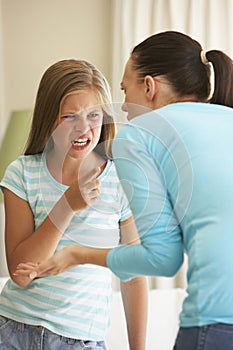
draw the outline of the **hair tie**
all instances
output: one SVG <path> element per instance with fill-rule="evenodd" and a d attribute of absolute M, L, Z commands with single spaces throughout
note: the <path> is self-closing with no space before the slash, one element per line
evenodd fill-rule
<path fill-rule="evenodd" d="M 201 50 L 200 54 L 201 62 L 206 65 L 210 63 L 209 62 L 206 56 L 206 52 L 203 50 Z"/>

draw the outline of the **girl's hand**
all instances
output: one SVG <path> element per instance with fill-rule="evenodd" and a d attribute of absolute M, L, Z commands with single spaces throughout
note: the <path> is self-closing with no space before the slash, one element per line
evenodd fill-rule
<path fill-rule="evenodd" d="M 100 193 L 100 182 L 97 178 L 100 172 L 100 168 L 97 168 L 92 171 L 90 175 L 85 177 L 79 178 L 78 181 L 73 182 L 70 187 L 66 190 L 65 195 L 67 201 L 69 205 L 73 211 L 77 211 L 82 210 L 93 205 L 97 200 Z"/>
<path fill-rule="evenodd" d="M 32 280 L 37 277 L 52 275 L 56 275 L 61 273 L 77 265 L 77 255 L 75 259 L 73 252 L 73 246 L 71 245 L 62 249 L 56 253 L 49 259 L 41 263 L 30 263 L 32 262 L 24 263 L 20 263 L 17 267 L 14 273 L 15 276 L 24 276 L 28 277 Z M 78 245 L 75 245 L 75 250 L 77 254 Z"/>

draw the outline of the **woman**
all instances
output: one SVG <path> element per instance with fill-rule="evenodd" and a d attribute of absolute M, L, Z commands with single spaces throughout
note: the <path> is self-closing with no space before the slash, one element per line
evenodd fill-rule
<path fill-rule="evenodd" d="M 232 150 L 233 146 L 233 75 L 232 60 L 221 51 L 215 50 L 204 52 L 200 44 L 188 36 L 178 32 L 168 31 L 151 36 L 134 48 L 127 63 L 121 85 L 125 93 L 123 108 L 128 114 L 129 124 L 124 126 L 117 135 L 113 147 L 113 152 L 119 177 L 133 188 L 125 187 L 141 239 L 141 244 L 133 246 L 124 246 L 110 250 L 94 250 L 76 246 L 70 248 L 74 254 L 71 264 L 78 264 L 93 261 L 97 264 L 106 265 L 124 281 L 138 275 L 173 276 L 182 265 L 184 251 L 188 254 L 187 293 L 180 317 L 180 328 L 174 350 L 197 350 L 201 348 L 208 350 L 231 350 L 233 342 L 233 287 L 232 272 L 233 258 L 232 251 L 233 239 L 232 232 L 233 182 L 232 178 L 233 168 Z M 65 250 L 36 268 L 25 265 L 21 266 L 20 273 L 28 275 L 32 271 L 36 271 L 37 275 L 52 274 L 59 268 L 62 272 L 62 261 L 69 252 Z M 214 88 L 211 94 L 210 73 L 211 63 L 214 71 Z"/>

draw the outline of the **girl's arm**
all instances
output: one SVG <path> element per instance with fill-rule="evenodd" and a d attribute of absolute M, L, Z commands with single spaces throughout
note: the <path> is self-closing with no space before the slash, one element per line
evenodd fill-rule
<path fill-rule="evenodd" d="M 22 286 L 28 285 L 32 280 L 26 275 L 22 276 L 14 273 L 19 262 L 31 262 L 35 264 L 48 259 L 53 255 L 60 240 L 71 219 L 76 211 L 83 209 L 90 204 L 95 202 L 99 192 L 98 188 L 99 182 L 92 179 L 88 181 L 80 188 L 77 183 L 72 184 L 52 209 L 49 214 L 37 230 L 34 229 L 34 216 L 27 201 L 22 199 L 6 188 L 4 190 L 5 222 L 5 231 L 6 255 L 9 273 L 14 282 Z M 82 195 L 83 191 L 85 192 L 85 196 Z"/>
<path fill-rule="evenodd" d="M 146 331 L 147 327 L 148 305 L 148 288 L 147 281 L 145 277 L 137 277 L 127 282 L 121 282 L 121 291 L 125 314 L 126 320 L 128 337 L 129 345 L 130 349 L 135 350 L 146 350 Z"/>
<path fill-rule="evenodd" d="M 127 329 L 129 345 L 130 349 L 135 350 L 146 350 L 146 331 L 147 327 L 148 305 L 148 288 L 147 281 L 146 277 L 139 276 L 127 282 L 121 282 L 121 291 L 127 325 Z M 136 227 L 132 216 L 130 218 L 123 222 L 122 222 L 120 226 L 121 230 L 121 244 L 140 244 Z"/>
<path fill-rule="evenodd" d="M 13 273 L 20 262 L 24 262 L 31 261 L 35 263 L 47 259 L 54 254 L 57 245 L 62 235 L 62 228 L 65 229 L 73 214 L 71 210 L 63 210 L 64 204 L 62 200 L 59 201 L 53 211 L 53 215 L 47 217 L 38 229 L 34 232 L 34 216 L 28 203 L 9 190 L 5 189 L 4 192 L 5 218 L 5 233 L 6 255 L 9 273 L 14 282 L 22 286 L 26 286 L 31 281 L 27 276 L 23 277 L 14 275 Z M 62 215 L 63 221 L 59 222 L 57 226 L 51 216 L 59 216 L 58 214 Z"/>

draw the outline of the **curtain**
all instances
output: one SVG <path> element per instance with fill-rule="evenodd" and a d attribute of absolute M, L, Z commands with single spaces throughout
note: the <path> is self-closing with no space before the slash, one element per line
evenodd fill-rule
<path fill-rule="evenodd" d="M 119 88 L 124 66 L 133 47 L 148 36 L 157 32 L 168 30 L 175 30 L 183 32 L 189 35 L 201 43 L 204 50 L 214 49 L 218 49 L 222 50 L 231 56 L 233 55 L 233 0 L 132 0 L 112 0 L 112 72 L 111 77 L 113 98 L 115 102 L 121 102 L 123 97 Z"/>
<path fill-rule="evenodd" d="M 222 50 L 232 57 L 233 53 L 233 0 L 127 0 L 112 0 L 112 70 L 111 79 L 113 100 L 118 107 L 123 100 L 123 95 L 120 89 L 120 84 L 123 72 L 124 66 L 129 57 L 131 51 L 135 45 L 150 35 L 161 31 L 170 30 L 176 30 L 187 34 L 201 43 L 204 50 L 217 49 Z M 150 288 L 161 288 L 186 287 L 187 257 L 185 257 L 184 264 L 178 273 L 174 278 L 158 277 L 148 278 Z M 114 287 L 119 289 L 119 281 L 114 278 Z"/>

